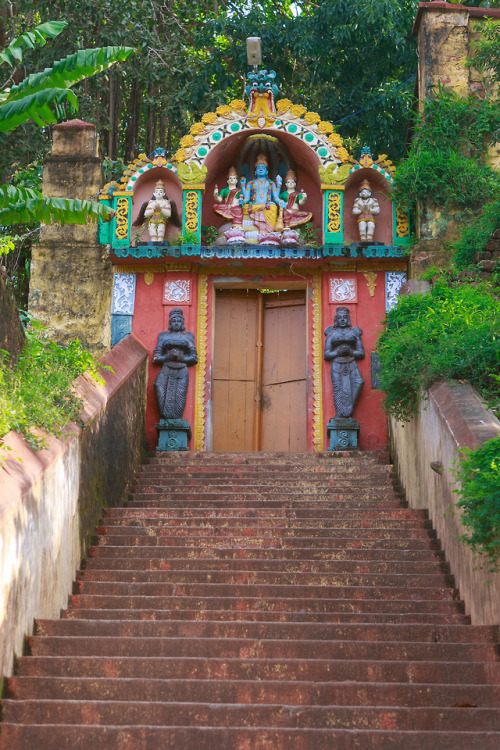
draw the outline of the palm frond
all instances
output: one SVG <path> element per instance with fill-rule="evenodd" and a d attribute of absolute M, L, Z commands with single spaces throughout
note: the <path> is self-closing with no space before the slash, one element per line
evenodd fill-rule
<path fill-rule="evenodd" d="M 9 99 L 19 99 L 27 93 L 32 93 L 49 88 L 55 88 L 66 89 L 87 78 L 105 70 L 115 63 L 125 60 L 132 52 L 134 48 L 109 46 L 101 48 L 80 50 L 54 63 L 53 68 L 47 68 L 43 71 L 29 75 L 17 86 L 11 88 Z"/>
<path fill-rule="evenodd" d="M 114 216 L 114 212 L 108 207 L 97 202 L 74 199 L 56 198 L 58 197 L 48 198 L 37 191 L 29 188 L 20 188 L 9 185 L 0 185 L 0 226 L 33 222 L 69 224 L 85 224 L 89 219 L 95 221 L 100 218 L 107 222 Z"/>
<path fill-rule="evenodd" d="M 66 102 L 70 112 L 78 112 L 78 103 L 74 92 L 70 89 L 59 89 L 55 88 L 42 90 L 32 94 L 26 93 L 24 97 L 17 99 L 8 99 L 4 103 L 0 103 L 0 132 L 9 132 L 28 120 L 33 119 L 38 126 L 43 127 L 56 123 L 59 115 L 57 108 Z"/>
<path fill-rule="evenodd" d="M 41 46 L 45 44 L 47 39 L 56 38 L 68 24 L 66 21 L 51 21 L 39 25 L 23 34 L 12 41 L 0 54 L 0 65 L 6 63 L 15 69 L 22 61 L 23 55 L 23 51 L 27 49 L 33 49 L 37 44 Z"/>

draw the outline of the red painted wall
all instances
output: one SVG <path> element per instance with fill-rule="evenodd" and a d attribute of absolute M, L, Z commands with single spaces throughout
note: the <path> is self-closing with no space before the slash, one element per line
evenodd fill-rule
<path fill-rule="evenodd" d="M 197 340 L 197 305 L 198 277 L 196 273 L 174 271 L 172 272 L 155 274 L 153 283 L 149 286 L 145 283 L 143 274 L 137 274 L 136 292 L 132 331 L 134 335 L 147 349 L 149 353 L 146 422 L 146 439 L 149 450 L 153 450 L 157 445 L 158 437 L 155 425 L 160 419 L 154 391 L 154 382 L 161 369 L 158 365 L 152 365 L 152 355 L 160 332 L 168 329 L 169 313 L 172 308 L 179 307 L 183 310 L 186 330 L 194 333 L 195 341 Z M 190 296 L 190 304 L 163 303 L 165 281 L 187 279 L 191 281 Z M 194 430 L 195 404 L 194 406 L 195 390 L 196 366 L 189 368 L 189 385 L 184 416 Z M 192 437 L 189 446 L 192 450 L 194 443 Z"/>
<path fill-rule="evenodd" d="M 378 271 L 374 295 L 370 295 L 367 280 L 362 272 L 331 271 L 323 274 L 322 295 L 323 332 L 328 326 L 332 325 L 337 307 L 342 305 L 350 310 L 352 326 L 359 326 L 363 332 L 361 337 L 365 352 L 365 358 L 357 362 L 364 381 L 364 385 L 353 415 L 360 424 L 359 441 L 359 448 L 363 450 L 375 450 L 387 444 L 387 420 L 382 408 L 382 395 L 380 391 L 371 388 L 370 354 L 374 349 L 382 328 L 382 322 L 385 316 L 385 271 Z M 330 278 L 342 278 L 355 279 L 357 284 L 357 303 L 334 302 L 330 304 Z M 327 450 L 328 442 L 326 424 L 335 414 L 330 374 L 330 363 L 323 360 L 323 404 L 324 426 L 324 445 Z M 324 352 L 325 335 L 323 335 L 322 347 Z"/>
<path fill-rule="evenodd" d="M 385 271 L 378 271 L 374 295 L 370 295 L 367 280 L 362 272 L 333 271 L 323 273 L 322 288 L 322 332 L 321 349 L 323 357 L 325 328 L 332 324 L 337 306 L 343 305 L 350 309 L 352 326 L 357 325 L 363 330 L 362 340 L 366 357 L 357 363 L 365 383 L 353 416 L 360 422 L 359 447 L 364 450 L 375 450 L 387 444 L 387 421 L 381 405 L 382 393 L 371 388 L 370 354 L 375 347 L 385 314 Z M 194 333 L 197 346 L 198 276 L 195 272 L 174 271 L 156 274 L 152 284 L 147 286 L 141 273 L 137 275 L 135 310 L 133 321 L 133 333 L 149 351 L 146 423 L 146 437 L 149 450 L 157 446 L 156 423 L 159 419 L 153 384 L 161 368 L 151 364 L 152 354 L 160 331 L 167 330 L 169 311 L 177 305 L 183 309 L 186 329 Z M 301 274 L 307 282 L 308 373 L 307 378 L 308 449 L 313 451 L 313 354 L 312 350 L 313 332 L 312 277 L 305 269 Z M 206 431 L 210 430 L 210 410 L 213 343 L 214 280 L 228 278 L 222 266 L 221 273 L 208 277 L 208 303 L 207 358 L 205 390 L 206 416 Z M 258 277 L 250 270 L 231 276 L 231 283 L 262 287 L 268 285 L 274 288 L 297 288 L 297 276 L 273 276 L 271 268 L 266 276 Z M 355 279 L 357 284 L 357 302 L 348 304 L 341 302 L 330 303 L 330 278 Z M 165 281 L 181 279 L 190 281 L 190 305 L 163 303 Z M 334 413 L 329 363 L 322 360 L 323 413 L 324 427 L 324 450 L 328 448 L 327 423 Z M 194 433 L 195 423 L 195 388 L 197 367 L 191 367 L 185 415 Z M 192 437 L 189 446 L 193 451 L 195 441 Z"/>

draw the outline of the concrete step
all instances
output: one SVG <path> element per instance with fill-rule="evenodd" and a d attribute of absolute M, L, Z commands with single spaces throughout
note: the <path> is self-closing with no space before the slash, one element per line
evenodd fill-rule
<path fill-rule="evenodd" d="M 112 656 L 59 656 L 26 656 L 19 660 L 16 672 L 17 676 L 96 677 L 166 679 L 199 680 L 244 680 L 259 681 L 263 680 L 329 682 L 337 683 L 350 682 L 394 682 L 434 684 L 479 684 L 495 686 L 500 685 L 500 663 L 496 661 L 432 661 L 404 659 L 400 660 L 312 659 L 261 659 L 252 657 L 232 658 L 219 658 L 139 656 L 134 657 Z"/>
<path fill-rule="evenodd" d="M 302 623 L 295 622 L 273 623 L 213 621 L 209 622 L 162 621 L 116 621 L 36 620 L 36 636 L 106 637 L 133 638 L 170 638 L 174 637 L 195 638 L 229 638 L 340 641 L 380 641 L 446 643 L 482 643 L 491 645 L 496 635 L 495 627 L 458 625 L 452 626 L 425 624 L 352 624 Z"/>
<path fill-rule="evenodd" d="M 199 454 L 185 453 L 150 456 L 136 480 L 136 489 L 126 507 L 107 509 L 61 620 L 37 620 L 35 635 L 27 640 L 28 655 L 17 660 L 16 675 L 6 682 L 1 744 L 10 750 L 80 750 L 98 742 L 102 749 L 139 750 L 194 748 L 202 750 L 373 750 L 429 750 L 489 750 L 500 746 L 500 668 L 496 629 L 470 626 L 426 513 L 405 509 L 395 489 L 392 468 L 378 463 L 376 454 Z"/>
<path fill-rule="evenodd" d="M 469 618 L 458 610 L 455 605 L 449 605 L 447 612 L 442 605 L 437 612 L 434 603 L 430 607 L 421 607 L 419 612 L 384 611 L 380 612 L 367 612 L 366 607 L 358 612 L 354 610 L 339 612 L 332 611 L 314 612 L 278 610 L 270 611 L 263 609 L 225 610 L 213 609 L 209 610 L 189 609 L 163 610 L 143 608 L 139 610 L 121 609 L 86 609 L 82 607 L 65 610 L 62 614 L 62 619 L 113 620 L 135 620 L 139 618 L 143 621 L 179 620 L 196 622 L 225 621 L 258 622 L 357 623 L 367 625 L 372 623 L 379 624 L 387 623 L 401 624 L 469 625 Z"/>
<path fill-rule="evenodd" d="M 383 730 L 390 726 L 392 730 L 413 731 L 466 731 L 473 722 L 478 731 L 500 732 L 500 711 L 488 708 L 443 708 L 421 707 L 417 708 L 340 706 L 294 706 L 278 704 L 230 704 L 166 702 L 152 701 L 147 703 L 135 700 L 121 701 L 98 701 L 40 699 L 36 700 L 5 700 L 3 704 L 5 722 L 32 724 L 124 725 L 169 726 L 186 725 L 220 727 L 236 727 L 245 726 L 329 729 L 333 728 Z"/>
<path fill-rule="evenodd" d="M 142 703 L 150 701 L 168 702 L 174 694 L 178 702 L 201 702 L 239 704 L 279 703 L 286 694 L 287 705 L 348 706 L 364 705 L 371 706 L 397 706 L 413 708 L 437 705 L 451 708 L 466 704 L 473 708 L 497 708 L 500 703 L 500 685 L 459 684 L 422 684 L 368 682 L 345 683 L 272 680 L 253 681 L 247 680 L 187 680 L 91 677 L 27 677 L 15 676 L 7 680 L 5 692 L 7 698 L 33 700 L 42 695 L 47 699 L 60 699 L 94 701 L 121 700 L 135 700 Z"/>
<path fill-rule="evenodd" d="M 120 726 L 46 725 L 25 725 L 5 724 L 3 728 L 3 739 L 10 750 L 41 748 L 45 750 L 86 750 L 95 743 L 103 750 L 121 748 L 125 750 L 149 750 L 160 747 L 164 750 L 178 750 L 182 748 L 195 748 L 199 750 L 270 750 L 331 750 L 338 747 L 344 750 L 393 750 L 401 748 L 408 750 L 464 750 L 498 750 L 498 732 L 435 731 L 421 732 L 410 731 L 357 729 L 353 730 L 337 729 L 270 729 L 258 727 L 219 728 L 191 726 L 159 727 L 124 725 Z"/>

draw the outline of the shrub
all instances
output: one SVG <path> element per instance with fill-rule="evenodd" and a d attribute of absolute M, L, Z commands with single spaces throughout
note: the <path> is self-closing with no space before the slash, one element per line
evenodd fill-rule
<path fill-rule="evenodd" d="M 500 397 L 499 382 L 496 376 L 500 362 L 500 300 L 492 294 L 486 283 L 475 286 L 450 286 L 443 280 L 439 280 L 427 295 L 414 295 L 401 298 L 395 308 L 388 313 L 386 330 L 381 334 L 378 344 L 381 366 L 380 378 L 381 388 L 386 393 L 385 406 L 387 411 L 401 421 L 408 421 L 417 413 L 422 391 L 439 379 L 463 379 L 469 381 L 491 404 Z"/>
<path fill-rule="evenodd" d="M 43 446 L 43 440 L 35 431 L 42 430 L 52 434 L 60 435 L 62 427 L 70 421 L 78 419 L 83 404 L 77 395 L 72 382 L 81 374 L 89 372 L 94 379 L 101 380 L 98 374 L 98 366 L 91 354 L 76 340 L 65 346 L 60 346 L 48 339 L 42 325 L 36 324 L 27 332 L 27 342 L 15 366 L 11 367 L 7 353 L 0 350 L 0 438 L 12 429 L 24 435 L 28 443 L 36 450 Z"/>
<path fill-rule="evenodd" d="M 500 546 L 500 436 L 488 441 L 476 450 L 463 449 L 462 457 L 455 469 L 455 475 L 460 484 L 460 488 L 454 491 L 460 496 L 456 506 L 462 510 L 461 521 L 468 531 L 459 538 L 484 559 L 484 565 L 490 573 L 499 570 Z"/>

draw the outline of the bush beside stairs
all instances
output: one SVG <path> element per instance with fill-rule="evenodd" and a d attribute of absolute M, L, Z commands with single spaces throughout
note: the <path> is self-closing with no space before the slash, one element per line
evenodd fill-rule
<path fill-rule="evenodd" d="M 106 510 L 90 553 L 78 575 L 68 607 L 59 621 L 39 620 L 25 656 L 20 657 L 4 692 L 0 746 L 6 750 L 108 750 L 386 750 L 497 750 L 500 746 L 500 667 L 495 628 L 470 626 L 425 513 L 407 509 L 394 488 L 391 467 L 378 464 L 374 454 L 173 453 L 151 456 L 142 467 L 133 496 L 125 506 Z"/>

